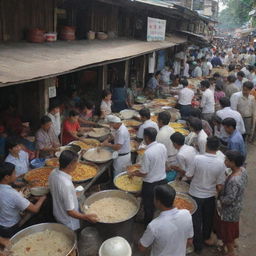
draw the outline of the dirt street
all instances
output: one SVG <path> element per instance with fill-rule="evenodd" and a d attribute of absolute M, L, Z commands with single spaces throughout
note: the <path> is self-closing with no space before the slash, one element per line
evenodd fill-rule
<path fill-rule="evenodd" d="M 249 181 L 244 200 L 244 207 L 242 213 L 240 224 L 240 237 L 238 241 L 239 247 L 237 250 L 237 256 L 252 256 L 256 255 L 256 142 L 255 145 L 249 145 L 248 149 L 247 164 L 247 168 L 249 179 Z M 213 248 L 204 248 L 203 252 L 199 255 L 204 256 L 219 256 L 224 255 L 218 251 L 214 246 Z M 142 231 L 142 227 L 138 223 L 134 236 L 136 240 L 140 237 Z M 136 256 L 140 256 L 141 254 L 137 252 L 135 248 L 133 255 Z M 195 256 L 198 254 L 193 253 L 189 256 Z"/>

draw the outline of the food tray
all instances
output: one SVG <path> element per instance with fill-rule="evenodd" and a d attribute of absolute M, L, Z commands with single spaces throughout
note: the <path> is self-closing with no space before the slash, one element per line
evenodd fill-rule
<path fill-rule="evenodd" d="M 88 150 L 88 151 L 84 153 L 82 157 L 83 157 L 83 159 L 89 162 L 93 162 L 99 164 L 105 163 L 111 160 L 112 160 L 117 157 L 118 155 L 118 153 L 117 152 L 112 150 L 111 148 L 107 147 L 96 147 L 98 148 L 93 148 Z M 93 160 L 88 157 L 88 153 L 89 154 L 94 151 L 97 151 L 99 149 L 103 149 L 108 151 L 111 152 L 111 157 L 110 157 L 106 160 Z M 117 156 L 116 155 L 117 153 Z"/>
<path fill-rule="evenodd" d="M 186 195 L 189 191 L 189 186 L 190 188 L 189 184 L 183 181 L 174 180 L 174 181 L 169 182 L 168 185 L 172 186 L 178 194 L 179 193 L 186 193 Z"/>
<path fill-rule="evenodd" d="M 141 192 L 142 188 L 142 182 L 143 182 L 142 178 L 138 177 L 133 177 L 136 178 L 140 178 L 141 180 L 141 188 L 137 190 L 126 190 L 123 188 L 122 188 L 118 185 L 117 184 L 118 177 L 119 179 L 121 176 L 128 175 L 128 172 L 123 172 L 119 174 L 114 178 L 114 184 L 116 187 L 117 188 L 120 190 L 127 192 L 133 193 L 137 193 Z"/>
<path fill-rule="evenodd" d="M 142 123 L 136 120 L 132 119 L 126 119 L 128 120 L 123 120 L 123 124 L 127 127 L 137 127 L 141 125 Z"/>
<path fill-rule="evenodd" d="M 191 215 L 192 215 L 196 212 L 198 207 L 196 201 L 190 196 L 186 194 L 182 193 L 177 193 L 176 196 L 175 200 L 178 199 L 179 199 L 179 198 L 184 200 L 190 203 L 192 207 L 191 209 L 186 209 L 190 211 Z M 174 207 L 175 205 L 175 201 L 174 202 Z M 180 208 L 179 208 L 177 209 L 182 209 Z M 184 207 L 183 209 L 185 209 Z"/>

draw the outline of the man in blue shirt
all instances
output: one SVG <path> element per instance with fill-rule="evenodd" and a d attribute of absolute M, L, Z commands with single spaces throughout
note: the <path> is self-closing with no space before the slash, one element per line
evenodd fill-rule
<path fill-rule="evenodd" d="M 213 67 L 222 66 L 223 64 L 219 56 L 219 53 L 215 53 L 217 54 L 212 58 L 211 63 Z"/>
<path fill-rule="evenodd" d="M 246 156 L 246 152 L 245 145 L 243 138 L 241 134 L 236 128 L 236 120 L 233 118 L 227 118 L 222 121 L 222 124 L 227 134 L 229 134 L 228 141 L 228 149 L 240 152 L 243 156 Z"/>

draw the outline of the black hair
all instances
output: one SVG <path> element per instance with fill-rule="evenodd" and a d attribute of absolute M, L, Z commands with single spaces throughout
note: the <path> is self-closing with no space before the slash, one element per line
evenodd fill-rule
<path fill-rule="evenodd" d="M 197 118 L 202 119 L 202 111 L 198 108 L 191 108 L 190 112 L 190 116 L 192 117 L 196 117 Z"/>
<path fill-rule="evenodd" d="M 158 131 L 154 128 L 150 127 L 146 128 L 144 130 L 144 137 L 146 137 L 152 142 L 156 140 L 157 132 Z"/>
<path fill-rule="evenodd" d="M 21 142 L 20 138 L 19 138 L 15 136 L 11 136 L 13 137 L 9 137 L 6 142 L 6 150 L 8 151 L 13 148 L 20 144 L 21 144 Z"/>
<path fill-rule="evenodd" d="M 247 71 L 251 71 L 249 72 L 254 71 L 255 67 L 251 65 L 249 65 L 247 69 L 249 70 Z"/>
<path fill-rule="evenodd" d="M 200 82 L 201 87 L 205 88 L 209 88 L 210 86 L 210 82 L 208 80 L 204 80 Z"/>
<path fill-rule="evenodd" d="M 0 181 L 2 181 L 3 180 L 5 176 L 11 176 L 15 170 L 15 165 L 11 163 L 7 162 L 4 162 L 0 164 Z"/>
<path fill-rule="evenodd" d="M 94 105 L 92 101 L 84 100 L 82 100 L 79 104 L 78 106 L 81 111 L 85 109 L 86 108 L 90 110 L 93 109 Z"/>
<path fill-rule="evenodd" d="M 49 112 L 50 112 L 54 109 L 60 106 L 60 101 L 54 98 L 55 99 L 50 100 L 48 111 Z"/>
<path fill-rule="evenodd" d="M 229 66 L 228 64 L 228 71 L 230 72 L 235 70 L 235 65 L 234 64 L 230 64 Z"/>
<path fill-rule="evenodd" d="M 187 79 L 182 79 L 180 83 L 184 86 L 182 87 L 187 87 L 189 84 Z"/>
<path fill-rule="evenodd" d="M 228 82 L 233 83 L 236 81 L 236 77 L 233 75 L 229 75 L 227 78 Z"/>
<path fill-rule="evenodd" d="M 150 114 L 150 110 L 148 108 L 144 108 L 139 111 L 139 115 L 142 117 L 144 117 L 148 119 L 150 119 L 151 115 Z"/>
<path fill-rule="evenodd" d="M 183 146 L 185 142 L 185 136 L 179 132 L 177 132 L 173 133 L 170 137 L 171 141 L 175 144 L 180 145 L 178 146 Z"/>
<path fill-rule="evenodd" d="M 51 118 L 45 115 L 46 116 L 41 117 L 40 121 L 41 125 L 44 125 L 50 122 L 52 122 Z"/>
<path fill-rule="evenodd" d="M 220 78 L 222 76 L 217 72 L 215 73 L 214 73 L 213 77 L 216 78 Z"/>
<path fill-rule="evenodd" d="M 173 204 L 176 196 L 176 192 L 175 189 L 170 186 L 166 184 L 164 185 L 159 185 L 155 187 L 154 192 L 154 196 L 155 200 L 159 201 L 162 205 L 168 208 L 174 207 L 173 206 Z"/>
<path fill-rule="evenodd" d="M 164 112 L 160 112 L 158 115 L 158 120 L 160 120 L 163 124 L 164 125 L 168 125 L 171 119 L 171 114 L 167 111 L 162 111 Z"/>
<path fill-rule="evenodd" d="M 216 151 L 219 149 L 220 143 L 220 139 L 219 141 L 218 137 L 214 136 L 209 137 L 207 139 L 207 141 L 206 145 L 209 150 Z"/>
<path fill-rule="evenodd" d="M 61 154 L 59 158 L 59 161 L 60 169 L 64 169 L 72 162 L 78 159 L 78 154 L 73 151 L 69 150 L 64 150 Z"/>
<path fill-rule="evenodd" d="M 214 122 L 218 123 L 219 124 L 223 123 L 222 122 L 222 119 L 215 113 L 212 117 L 211 121 Z"/>
<path fill-rule="evenodd" d="M 235 129 L 236 129 L 236 120 L 233 118 L 225 118 L 222 122 L 222 124 L 223 126 L 232 127 Z"/>
<path fill-rule="evenodd" d="M 69 117 L 72 117 L 79 116 L 79 113 L 77 111 L 73 110 L 72 109 L 69 113 Z"/>
<path fill-rule="evenodd" d="M 244 164 L 245 158 L 240 152 L 236 151 L 228 150 L 230 151 L 226 151 L 225 154 L 226 158 L 230 161 L 234 163 L 235 163 L 236 167 L 240 167 Z"/>
<path fill-rule="evenodd" d="M 237 76 L 245 77 L 245 75 L 243 71 L 239 71 L 237 74 Z"/>
<path fill-rule="evenodd" d="M 252 90 L 253 88 L 254 87 L 252 82 L 248 81 L 243 83 L 243 87 L 248 88 L 246 89 Z"/>
<path fill-rule="evenodd" d="M 231 106 L 231 103 L 229 98 L 227 97 L 222 97 L 219 101 L 220 104 L 222 108 L 229 107 Z"/>
<path fill-rule="evenodd" d="M 161 74 L 161 71 L 157 71 L 155 74 L 155 77 Z"/>
<path fill-rule="evenodd" d="M 223 91 L 223 84 L 221 83 L 216 83 L 215 88 L 217 91 Z"/>
<path fill-rule="evenodd" d="M 102 93 L 102 99 L 104 99 L 109 95 L 111 94 L 111 91 L 106 89 L 107 90 L 103 90 Z"/>
<path fill-rule="evenodd" d="M 190 118 L 189 121 L 190 127 L 194 129 L 193 130 L 198 132 L 202 130 L 203 129 L 202 124 L 202 120 L 201 120 L 198 118 Z"/>

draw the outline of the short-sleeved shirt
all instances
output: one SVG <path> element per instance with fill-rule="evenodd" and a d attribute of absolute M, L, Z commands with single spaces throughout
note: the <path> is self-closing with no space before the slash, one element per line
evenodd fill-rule
<path fill-rule="evenodd" d="M 17 177 L 26 173 L 29 169 L 29 157 L 28 153 L 22 150 L 20 150 L 19 155 L 19 157 L 17 158 L 11 154 L 9 153 L 5 160 L 5 162 L 7 162 L 11 163 L 15 165 L 15 169 Z"/>
<path fill-rule="evenodd" d="M 152 183 L 163 180 L 166 178 L 166 167 L 167 155 L 167 151 L 164 145 L 160 143 L 154 142 L 146 146 L 146 150 L 144 154 L 142 162 L 142 166 L 140 170 L 141 173 L 146 174 L 146 175 L 143 179 L 144 182 Z"/>
<path fill-rule="evenodd" d="M 147 86 L 147 87 L 153 90 L 155 90 L 159 85 L 159 84 L 158 80 L 154 77 L 153 77 L 148 81 Z"/>
<path fill-rule="evenodd" d="M 152 245 L 151 253 L 150 256 L 186 256 L 186 247 L 188 238 L 193 238 L 194 233 L 191 214 L 186 210 L 179 210 L 175 208 L 173 209 L 161 212 L 161 214 L 151 222 L 149 224 L 145 232 L 139 242 L 145 247 L 149 247 Z"/>
<path fill-rule="evenodd" d="M 119 151 L 118 152 L 119 154 L 123 154 L 130 153 L 131 149 L 130 144 L 130 134 L 128 130 L 124 124 L 122 124 L 116 132 L 115 130 L 114 139 L 114 143 L 117 144 L 122 145 Z"/>
<path fill-rule="evenodd" d="M 112 101 L 107 102 L 103 100 L 102 101 L 100 106 L 100 110 L 106 114 L 104 115 L 110 115 L 112 112 L 111 108 L 112 102 Z"/>
<path fill-rule="evenodd" d="M 20 212 L 25 210 L 30 204 L 30 202 L 19 194 L 16 190 L 11 187 L 11 186 L 3 184 L 0 184 L 0 225 L 8 228 L 13 226 L 17 224 L 20 220 L 21 219 Z"/>
<path fill-rule="evenodd" d="M 202 129 L 198 134 L 196 138 L 195 136 L 194 142 L 195 143 L 193 143 L 196 148 L 200 154 L 204 154 L 206 150 L 207 137 L 208 137 L 204 130 Z"/>
<path fill-rule="evenodd" d="M 234 150 L 239 152 L 243 155 L 246 156 L 246 152 L 245 145 L 243 138 L 241 134 L 238 130 L 235 130 L 232 135 L 229 136 L 228 141 L 228 149 L 230 150 Z"/>
<path fill-rule="evenodd" d="M 192 100 L 194 96 L 194 94 L 193 90 L 190 89 L 186 87 L 182 89 L 181 89 L 179 93 L 179 98 L 178 103 L 182 105 L 191 105 Z"/>
<path fill-rule="evenodd" d="M 211 89 L 207 88 L 209 89 L 207 89 L 203 92 L 202 97 L 201 103 L 202 113 L 206 114 L 209 113 L 214 113 L 215 109 L 215 105 L 214 94 Z"/>
<path fill-rule="evenodd" d="M 49 116 L 52 122 L 52 126 L 55 133 L 57 137 L 60 135 L 61 131 L 61 122 L 60 113 L 57 113 L 54 115 L 50 113 L 48 113 L 48 118 Z"/>
<path fill-rule="evenodd" d="M 226 168 L 223 162 L 216 154 L 211 154 L 207 153 L 203 155 L 197 155 L 189 170 L 186 174 L 187 177 L 193 177 L 190 185 L 189 194 L 195 197 L 200 198 L 208 198 L 212 197 L 216 195 L 216 185 L 224 184 L 226 178 L 225 173 Z"/>
<path fill-rule="evenodd" d="M 67 212 L 72 210 L 79 211 L 78 198 L 77 200 L 76 192 L 74 186 L 72 182 L 72 177 L 66 173 L 56 168 L 51 173 L 48 180 L 49 184 L 50 191 L 53 199 L 53 212 L 54 216 L 58 222 L 63 224 L 73 230 L 76 230 L 80 228 L 80 224 L 79 220 L 72 217 L 67 214 Z"/>
<path fill-rule="evenodd" d="M 49 127 L 51 128 L 47 131 L 41 128 L 37 131 L 35 138 L 36 138 L 36 147 L 38 151 L 39 149 L 40 157 L 41 157 L 45 158 L 54 156 L 49 152 L 43 151 L 40 151 L 46 148 L 50 148 L 59 147 L 60 145 L 60 144 L 59 140 L 52 127 Z"/>
<path fill-rule="evenodd" d="M 144 129 L 151 127 L 151 128 L 155 128 L 157 131 L 158 133 L 159 129 L 157 123 L 152 121 L 153 120 L 148 119 L 150 120 L 147 120 L 140 126 L 138 131 L 137 134 L 137 138 L 142 139 L 143 139 L 144 133 Z"/>
<path fill-rule="evenodd" d="M 68 132 L 78 132 L 78 131 L 80 128 L 79 122 L 75 122 L 73 123 L 68 120 L 65 120 L 63 124 L 62 140 L 62 144 L 65 145 L 73 141 L 74 139 L 74 137 Z"/>
<path fill-rule="evenodd" d="M 197 153 L 194 147 L 186 145 L 183 145 L 179 150 L 176 157 L 177 159 L 178 166 L 184 171 L 187 172 L 189 168 L 193 162 Z"/>

